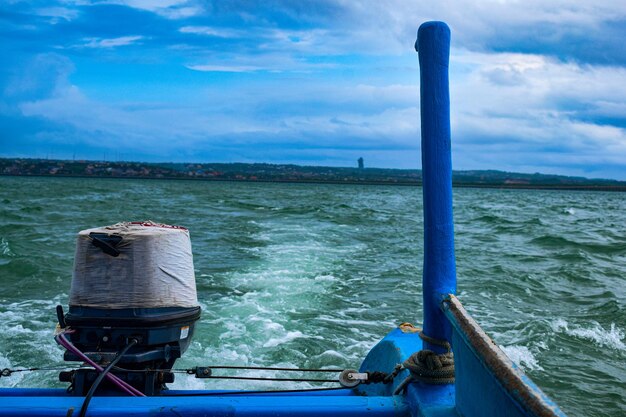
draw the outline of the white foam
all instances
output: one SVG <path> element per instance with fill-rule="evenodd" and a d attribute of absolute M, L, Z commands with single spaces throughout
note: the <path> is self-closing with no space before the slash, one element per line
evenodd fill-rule
<path fill-rule="evenodd" d="M 577 212 L 576 211 L 574 208 L 567 208 L 563 210 L 565 211 L 564 212 L 568 214 L 573 215 Z"/>
<path fill-rule="evenodd" d="M 343 361 L 348 361 L 349 359 L 346 355 L 342 353 L 335 350 L 327 350 L 316 356 L 316 358 L 330 359 L 331 362 L 334 359 L 339 359 Z"/>
<path fill-rule="evenodd" d="M 337 313 L 343 317 L 347 317 L 349 315 L 347 314 L 352 314 L 356 313 L 357 314 L 361 314 L 370 310 L 370 307 L 366 306 L 362 307 L 354 307 L 346 308 L 342 310 L 337 312 Z M 380 305 L 383 306 L 384 303 Z"/>
<path fill-rule="evenodd" d="M 287 343 L 293 340 L 304 337 L 303 333 L 299 331 L 293 331 L 291 332 L 287 332 L 287 334 L 281 337 L 269 339 L 265 344 L 264 342 L 263 347 L 274 347 L 282 344 Z"/>
<path fill-rule="evenodd" d="M 15 256 L 13 252 L 12 252 L 10 248 L 9 243 L 3 236 L 0 240 L 0 251 L 3 255 L 11 257 Z"/>
<path fill-rule="evenodd" d="M 560 332 L 563 330 L 567 330 L 568 326 L 568 322 L 561 318 L 556 319 L 550 323 L 550 325 L 555 332 Z"/>
<path fill-rule="evenodd" d="M 597 345 L 601 347 L 606 347 L 618 350 L 626 350 L 626 345 L 623 340 L 626 336 L 625 332 L 613 323 L 610 326 L 610 330 L 605 329 L 598 322 L 593 322 L 590 327 L 586 327 L 575 325 L 570 328 L 569 322 L 559 318 L 550 324 L 555 332 L 561 332 L 576 337 L 592 341 Z"/>
<path fill-rule="evenodd" d="M 363 326 L 369 326 L 378 327 L 382 325 L 385 325 L 391 328 L 395 327 L 395 322 L 391 321 L 376 321 L 360 320 L 340 318 L 335 318 L 328 316 L 319 316 L 316 320 L 340 324 L 344 326 L 347 325 L 351 325 L 361 331 Z"/>
<path fill-rule="evenodd" d="M 190 377 L 184 374 L 179 374 L 175 376 L 175 380 L 173 384 L 168 384 L 168 388 L 178 390 L 202 390 L 207 389 L 205 382 L 205 380 Z"/>
<path fill-rule="evenodd" d="M 16 325 L 4 329 L 4 333 L 5 332 L 11 335 L 17 335 L 29 333 L 34 333 L 33 329 L 25 328 L 20 324 L 16 324 Z"/>
<path fill-rule="evenodd" d="M 525 369 L 530 370 L 543 370 L 535 357 L 528 347 L 520 345 L 512 345 L 510 346 L 501 346 L 501 348 L 508 357 L 517 365 Z"/>
<path fill-rule="evenodd" d="M 205 348 L 203 357 L 217 362 L 221 364 L 226 364 L 245 365 L 249 364 L 249 357 L 251 350 L 249 346 L 242 344 L 235 346 L 220 346 L 219 350 L 212 348 Z"/>
<path fill-rule="evenodd" d="M 619 350 L 626 350 L 626 344 L 621 340 L 625 338 L 625 333 L 611 322 L 610 330 L 607 330 L 598 324 L 591 328 L 581 328 L 573 329 L 567 332 L 570 335 L 593 341 L 600 346 L 607 347 Z"/>
<path fill-rule="evenodd" d="M 267 319 L 263 321 L 263 325 L 267 330 L 274 331 L 283 331 L 284 327 L 280 324 L 272 321 L 268 319 Z"/>
<path fill-rule="evenodd" d="M 329 274 L 324 274 L 326 275 L 319 275 L 315 277 L 315 281 L 335 281 L 338 279 L 334 276 Z"/>

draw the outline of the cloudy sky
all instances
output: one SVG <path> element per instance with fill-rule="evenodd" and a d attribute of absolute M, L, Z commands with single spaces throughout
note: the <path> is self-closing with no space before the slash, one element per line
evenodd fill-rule
<path fill-rule="evenodd" d="M 370 167 L 420 168 L 418 58 L 412 47 L 419 24 L 428 20 L 444 20 L 452 29 L 451 86 L 454 169 L 492 169 L 626 179 L 626 1 L 562 0 L 305 1 L 85 0 L 35 1 L 1 0 L 0 13 L 0 156 L 187 162 L 261 162 L 340 166 L 355 166 L 358 156 Z"/>

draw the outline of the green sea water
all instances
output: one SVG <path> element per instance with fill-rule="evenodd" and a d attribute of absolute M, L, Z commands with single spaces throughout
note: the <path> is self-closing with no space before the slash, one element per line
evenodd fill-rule
<path fill-rule="evenodd" d="M 370 348 L 392 328 L 403 321 L 421 324 L 421 273 L 423 244 L 422 199 L 419 187 L 233 183 L 183 181 L 0 177 L 0 368 L 62 366 L 62 350 L 52 341 L 56 304 L 67 305 L 76 233 L 82 229 L 130 220 L 146 220 L 183 225 L 190 228 L 199 298 L 203 311 L 191 347 L 176 367 L 210 364 L 356 368 Z M 454 205 L 459 299 L 486 331 L 525 372 L 571 416 L 624 416 L 626 407 L 626 193 L 519 190 L 454 189 Z M 0 378 L 0 387 L 62 387 L 55 372 L 40 371 Z M 290 388 L 279 383 L 199 380 L 177 375 L 176 388 Z M 307 382 L 294 387 L 310 387 Z"/>

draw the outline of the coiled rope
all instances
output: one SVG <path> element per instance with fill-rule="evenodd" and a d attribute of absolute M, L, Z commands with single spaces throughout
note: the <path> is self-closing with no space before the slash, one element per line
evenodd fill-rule
<path fill-rule="evenodd" d="M 450 343 L 445 340 L 436 339 L 426 335 L 420 330 L 419 337 L 425 342 L 445 348 L 447 352 L 439 354 L 427 349 L 423 349 L 412 354 L 408 359 L 403 362 L 403 367 L 409 370 L 410 376 L 400 383 L 394 392 L 395 395 L 401 392 L 408 384 L 414 380 L 437 385 L 451 384 L 455 382 L 455 375 L 454 358 Z"/>

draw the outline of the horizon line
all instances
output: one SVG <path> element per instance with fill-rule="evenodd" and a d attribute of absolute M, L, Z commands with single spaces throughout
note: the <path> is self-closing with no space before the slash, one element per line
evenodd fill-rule
<path fill-rule="evenodd" d="M 123 163 L 146 164 L 178 164 L 182 165 L 197 164 L 202 164 L 209 165 L 213 164 L 220 165 L 236 165 L 234 164 L 249 165 L 292 166 L 324 168 L 366 170 L 370 169 L 404 171 L 422 171 L 422 168 L 397 168 L 375 167 L 342 166 L 318 165 L 305 165 L 294 163 L 251 162 L 195 162 L 189 161 L 183 162 L 163 161 L 159 161 L 119 160 L 118 161 L 102 159 L 56 159 L 36 157 L 16 157 L 0 156 L 0 160 L 28 160 L 57 162 L 92 163 L 109 163 L 116 164 Z M 531 173 L 530 172 L 508 171 L 497 169 L 453 169 L 452 172 L 495 172 L 507 174 L 522 175 L 536 175 L 582 179 L 590 181 L 611 181 L 626 185 L 626 181 L 612 178 L 594 178 L 561 174 L 547 174 L 536 171 Z"/>

